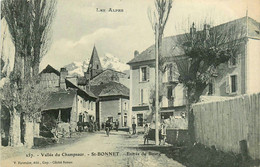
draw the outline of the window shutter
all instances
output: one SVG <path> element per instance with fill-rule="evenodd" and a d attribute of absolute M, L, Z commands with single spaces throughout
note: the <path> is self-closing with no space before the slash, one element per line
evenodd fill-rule
<path fill-rule="evenodd" d="M 166 69 L 163 76 L 163 81 L 164 83 L 167 82 L 168 76 L 168 68 L 166 68 Z"/>
<path fill-rule="evenodd" d="M 172 97 L 175 98 L 176 96 L 175 92 L 176 86 L 172 91 Z"/>
<path fill-rule="evenodd" d="M 141 83 L 142 79 L 142 70 L 140 66 L 139 71 L 139 80 Z"/>
<path fill-rule="evenodd" d="M 230 91 L 230 77 L 228 75 L 226 78 L 226 93 L 228 93 L 229 95 Z"/>
<path fill-rule="evenodd" d="M 140 89 L 139 93 L 140 91 L 140 103 L 142 106 L 143 102 L 143 89 Z"/>
<path fill-rule="evenodd" d="M 145 77 L 147 77 L 147 81 L 149 81 L 150 76 L 149 75 L 150 71 L 149 73 L 149 67 L 147 67 L 146 74 L 147 72 L 147 76 Z"/>
<path fill-rule="evenodd" d="M 143 103 L 148 104 L 148 89 L 146 87 L 143 91 Z"/>

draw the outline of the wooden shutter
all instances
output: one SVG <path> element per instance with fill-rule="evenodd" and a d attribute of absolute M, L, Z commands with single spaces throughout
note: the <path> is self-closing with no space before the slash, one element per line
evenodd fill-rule
<path fill-rule="evenodd" d="M 146 75 L 147 73 L 146 78 L 147 76 L 147 81 L 149 81 L 150 75 L 149 77 L 150 72 L 149 71 L 149 67 L 147 65 Z"/>
<path fill-rule="evenodd" d="M 176 98 L 174 97 L 176 97 L 175 90 L 176 92 L 175 88 L 176 90 L 176 86 L 172 91 L 172 97 Z"/>
<path fill-rule="evenodd" d="M 139 102 L 142 106 L 143 102 L 143 89 L 140 89 L 139 93 L 140 91 L 140 99 L 139 97 L 140 101 Z"/>
<path fill-rule="evenodd" d="M 230 77 L 229 74 L 226 78 L 226 93 L 228 93 L 229 95 L 230 91 Z"/>
<path fill-rule="evenodd" d="M 142 68 L 140 66 L 139 71 L 139 80 L 141 83 L 142 79 Z"/>
<path fill-rule="evenodd" d="M 163 75 L 163 83 L 166 83 L 168 80 L 168 69 L 167 67 Z"/>

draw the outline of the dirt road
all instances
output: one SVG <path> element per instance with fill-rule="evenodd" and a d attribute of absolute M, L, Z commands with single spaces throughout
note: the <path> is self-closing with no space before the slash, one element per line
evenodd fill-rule
<path fill-rule="evenodd" d="M 98 132 L 96 133 L 90 134 L 82 138 L 76 142 L 73 142 L 69 144 L 61 145 L 39 149 L 28 149 L 22 148 L 16 149 L 12 149 L 14 157 L 6 159 L 1 161 L 1 167 L 12 167 L 16 166 L 23 167 L 37 166 L 56 167 L 62 166 L 75 167 L 113 167 L 117 166 L 122 167 L 162 167 L 182 167 L 184 166 L 173 160 L 168 158 L 164 155 L 154 151 L 142 151 L 137 148 L 142 146 L 143 139 L 141 135 L 132 136 L 128 135 L 124 132 L 112 132 L 108 138 L 105 134 L 105 132 Z M 7 149 L 2 150 L 2 154 L 9 150 Z M 20 150 L 17 154 L 15 150 Z"/>

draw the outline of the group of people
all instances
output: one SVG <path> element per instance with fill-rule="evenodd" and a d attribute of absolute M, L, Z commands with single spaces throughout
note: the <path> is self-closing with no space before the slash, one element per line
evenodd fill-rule
<path fill-rule="evenodd" d="M 118 131 L 119 123 L 117 119 L 115 123 L 111 122 L 109 119 L 104 123 L 102 123 L 102 129 L 105 129 L 107 137 L 108 135 L 109 137 L 110 132 L 113 128 L 114 125 L 117 132 Z M 159 126 L 160 127 L 159 132 L 159 140 L 161 146 L 161 144 L 165 145 L 166 141 L 166 125 L 164 122 L 157 126 Z M 155 122 L 154 121 L 150 128 L 150 126 L 146 123 L 144 127 L 144 145 L 147 144 L 149 144 L 149 136 L 150 130 L 156 128 L 152 126 L 155 126 Z M 133 135 L 136 134 L 136 124 L 137 123 L 133 122 L 132 127 L 132 133 Z M 130 127 L 128 132 L 130 133 Z"/>
<path fill-rule="evenodd" d="M 163 123 L 160 125 L 159 134 L 159 142 L 160 142 L 159 144 L 161 145 L 161 141 L 163 141 L 163 145 L 165 145 L 166 141 L 166 125 L 167 124 Z M 144 146 L 146 143 L 149 144 L 148 139 L 149 141 L 149 133 L 151 128 L 149 127 L 147 123 L 146 123 L 144 127 Z"/>
<path fill-rule="evenodd" d="M 116 131 L 118 131 L 119 126 L 119 122 L 117 119 L 116 122 L 114 124 L 108 119 L 105 123 L 106 124 L 102 123 L 102 129 L 104 129 L 104 127 L 107 135 L 108 137 L 110 133 L 110 132 L 113 128 L 113 124 L 115 126 Z"/>

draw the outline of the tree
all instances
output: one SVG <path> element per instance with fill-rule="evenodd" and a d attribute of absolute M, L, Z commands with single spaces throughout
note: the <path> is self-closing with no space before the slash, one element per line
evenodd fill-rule
<path fill-rule="evenodd" d="M 13 142 L 18 142 L 17 139 L 13 140 L 14 137 L 20 136 L 16 130 L 14 126 L 18 126 L 13 122 L 16 121 L 17 115 L 20 116 L 21 113 L 24 113 L 27 127 L 25 129 L 25 137 L 28 137 L 25 140 L 25 145 L 31 147 L 33 143 L 33 122 L 40 118 L 41 108 L 45 105 L 48 100 L 49 96 L 51 90 L 45 91 L 47 90 L 43 89 L 39 82 L 39 78 L 38 77 L 25 81 L 27 82 L 22 82 L 23 89 L 17 88 L 15 83 L 11 80 L 7 81 L 4 86 L 4 87 L 0 89 L 0 95 L 1 93 L 0 99 L 1 103 L 8 109 L 10 116 L 11 121 L 10 126 L 10 132 L 9 145 L 14 146 L 18 144 Z"/>
<path fill-rule="evenodd" d="M 218 67 L 222 64 L 227 62 L 230 58 L 238 53 L 241 41 L 241 38 L 243 34 L 243 30 L 231 24 L 231 25 L 228 24 L 216 27 L 209 28 L 211 27 L 207 24 L 204 24 L 204 29 L 201 31 L 196 31 L 195 24 L 193 23 L 189 33 L 178 36 L 177 40 L 177 44 L 183 51 L 184 55 L 181 57 L 176 57 L 175 60 L 180 75 L 179 82 L 183 84 L 186 89 L 188 120 L 189 131 L 192 141 L 194 141 L 193 120 L 193 114 L 190 105 L 199 101 L 199 97 L 200 97 L 212 78 L 216 76 Z"/>
<path fill-rule="evenodd" d="M 41 57 L 43 57 L 47 50 L 50 39 L 49 34 L 51 25 L 55 12 L 56 0 L 49 1 L 45 0 L 3 0 L 1 8 L 2 16 L 4 17 L 7 23 L 9 31 L 11 35 L 15 50 L 15 55 L 14 68 L 10 76 L 9 83 L 5 87 L 3 91 L 8 95 L 6 100 L 2 98 L 3 103 L 10 111 L 11 122 L 10 127 L 10 139 L 15 141 L 9 142 L 14 146 L 18 144 L 20 139 L 20 128 L 20 116 L 23 112 L 24 119 L 28 119 L 26 127 L 30 127 L 31 117 L 37 111 L 38 111 L 36 107 L 45 102 L 42 98 L 39 92 L 44 93 L 39 90 L 30 92 L 31 89 L 37 85 L 33 82 L 38 74 Z M 40 99 L 43 101 L 34 101 L 31 99 Z M 25 138 L 29 138 L 32 136 L 26 134 Z M 32 97 L 34 93 L 36 97 Z M 30 148 L 32 144 L 28 144 Z M 9 96 L 7 92 L 10 92 Z M 35 106 L 31 106 L 32 103 Z"/>
<path fill-rule="evenodd" d="M 31 0 L 32 12 L 33 17 L 32 26 L 32 43 L 33 53 L 32 66 L 33 76 L 34 76 L 38 75 L 39 71 L 39 66 L 41 59 L 47 52 L 49 48 L 51 39 L 50 32 L 53 19 L 55 14 L 56 2 L 55 0 L 50 0 L 52 1 L 46 0 Z"/>
<path fill-rule="evenodd" d="M 7 0 L 3 1 L 2 0 L 1 13 L 7 23 L 8 27 L 12 40 L 15 49 L 14 68 L 10 76 L 10 82 L 9 86 L 3 88 L 6 91 L 10 91 L 6 95 L 7 100 L 5 101 L 1 100 L 1 102 L 5 107 L 9 109 L 10 113 L 10 132 L 9 143 L 12 147 L 20 144 L 20 116 L 21 112 L 18 108 L 19 100 L 19 92 L 22 81 L 22 75 L 24 71 L 23 59 L 27 53 L 28 48 L 26 43 L 28 40 L 29 35 L 27 34 L 29 29 L 28 19 L 30 19 L 29 5 L 26 0 L 14 1 L 16 0 Z"/>
<path fill-rule="evenodd" d="M 30 47 L 30 27 L 31 15 L 29 2 L 26 0 L 22 0 L 18 1 L 14 0 L 4 0 L 1 8 L 2 12 L 1 12 L 5 19 L 7 23 L 9 31 L 11 35 L 12 39 L 15 49 L 15 59 L 14 64 L 13 75 L 16 79 L 16 83 L 19 85 L 21 82 L 23 73 L 27 78 L 29 76 L 29 72 L 28 67 L 29 68 L 28 64 L 29 60 L 28 59 L 31 55 L 26 52 L 31 52 Z M 23 65 L 23 61 L 25 64 L 27 65 Z"/>
<path fill-rule="evenodd" d="M 156 0 L 155 2 L 156 12 L 153 13 L 153 17 L 151 11 L 148 14 L 149 19 L 155 34 L 155 59 L 156 57 L 155 77 L 156 81 L 155 86 L 156 86 L 155 93 L 156 96 L 155 101 L 155 140 L 157 146 L 159 143 L 158 117 L 159 107 L 159 93 L 162 89 L 162 83 L 161 79 L 162 73 L 164 69 L 164 63 L 162 55 L 162 40 L 164 29 L 168 19 L 170 11 L 172 7 L 172 0 Z"/>

